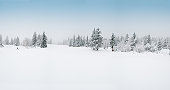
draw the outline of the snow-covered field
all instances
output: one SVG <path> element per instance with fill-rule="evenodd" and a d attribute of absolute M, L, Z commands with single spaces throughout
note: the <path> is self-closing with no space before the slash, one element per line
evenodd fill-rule
<path fill-rule="evenodd" d="M 4 48 L 0 48 L 0 90 L 170 90 L 170 55 L 157 54 L 153 53 L 146 53 L 120 52 L 112 52 L 109 50 L 105 50 L 93 51 L 89 48 L 82 47 L 78 48 L 71 47 L 60 45 L 49 45 L 48 48 L 43 49 L 39 48 L 31 48 L 19 47 L 19 50 L 16 50 L 16 47 L 12 46 L 5 46 Z"/>

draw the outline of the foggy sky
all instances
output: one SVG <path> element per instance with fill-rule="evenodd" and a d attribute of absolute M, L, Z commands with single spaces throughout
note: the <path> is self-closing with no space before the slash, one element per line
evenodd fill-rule
<path fill-rule="evenodd" d="M 124 35 L 127 33 L 131 34 L 135 31 L 137 35 L 142 36 L 149 34 L 153 36 L 170 36 L 170 0 L 0 0 L 0 33 L 4 38 L 7 34 L 10 37 L 14 37 L 18 36 L 22 38 L 27 37 L 31 38 L 33 33 L 36 32 L 41 34 L 46 31 L 48 38 L 52 38 L 55 42 L 64 40 L 74 35 L 91 35 L 93 28 L 100 28 L 104 37 L 109 38 L 112 32 L 118 35 Z"/>

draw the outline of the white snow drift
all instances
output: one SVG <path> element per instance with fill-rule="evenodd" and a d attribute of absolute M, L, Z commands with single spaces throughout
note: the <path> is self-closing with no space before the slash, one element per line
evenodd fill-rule
<path fill-rule="evenodd" d="M 4 48 L 0 48 L 0 90 L 170 90 L 170 55 L 159 54 L 151 53 L 145 53 L 123 52 L 112 52 L 109 50 L 104 50 L 94 51 L 88 48 L 82 47 L 77 48 L 59 45 L 48 45 L 48 48 L 40 49 L 42 48 L 31 48 L 19 47 L 18 51 L 15 46 L 5 46 Z"/>

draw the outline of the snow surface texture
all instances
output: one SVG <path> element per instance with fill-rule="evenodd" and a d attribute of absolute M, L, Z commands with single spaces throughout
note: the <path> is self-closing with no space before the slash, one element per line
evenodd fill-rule
<path fill-rule="evenodd" d="M 111 50 L 104 50 L 94 51 L 89 48 L 83 47 L 78 48 L 65 46 L 61 45 L 48 45 L 48 48 L 40 49 L 42 48 L 26 48 L 20 46 L 18 51 L 15 46 L 5 46 L 4 48 L 0 48 L 0 90 L 170 90 L 170 55 L 159 54 L 153 53 L 146 53 L 124 52 L 111 52 Z"/>

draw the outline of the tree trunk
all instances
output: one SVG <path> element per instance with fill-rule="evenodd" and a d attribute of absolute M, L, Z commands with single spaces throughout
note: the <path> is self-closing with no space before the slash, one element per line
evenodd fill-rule
<path fill-rule="evenodd" d="M 111 47 L 112 49 L 112 53 L 114 51 L 113 46 Z"/>
<path fill-rule="evenodd" d="M 114 51 L 113 47 L 112 49 L 112 53 Z"/>

